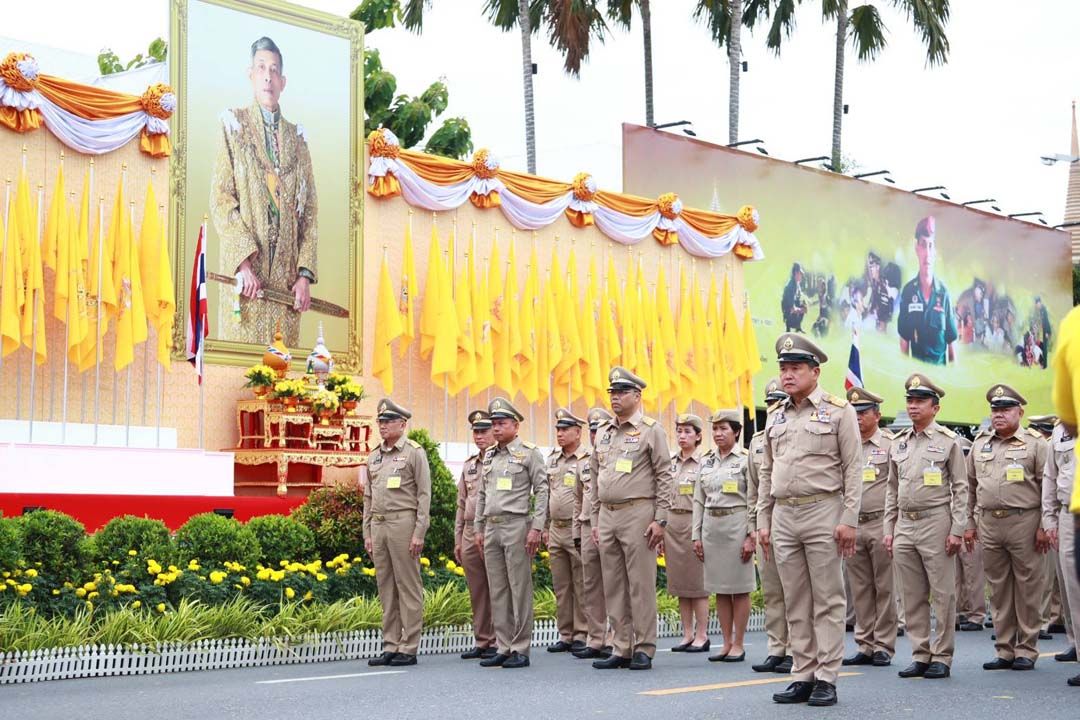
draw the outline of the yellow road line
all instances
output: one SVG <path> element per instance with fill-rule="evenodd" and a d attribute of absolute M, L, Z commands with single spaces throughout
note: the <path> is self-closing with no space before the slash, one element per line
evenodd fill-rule
<path fill-rule="evenodd" d="M 640 692 L 639 695 L 660 696 L 725 689 L 740 687 L 745 687 L 779 683 L 788 683 L 793 682 L 789 676 L 775 678 L 751 680 L 674 688 L 653 690 Z M 862 675 L 858 672 L 841 672 L 838 677 L 849 677 Z"/>

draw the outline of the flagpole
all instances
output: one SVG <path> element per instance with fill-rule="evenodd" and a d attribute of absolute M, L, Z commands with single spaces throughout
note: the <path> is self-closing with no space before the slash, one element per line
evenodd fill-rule
<path fill-rule="evenodd" d="M 447 372 L 443 383 L 444 392 L 444 461 L 448 460 L 449 452 L 450 433 L 449 420 L 449 395 L 448 388 L 449 378 Z M 455 290 L 453 279 L 453 267 L 452 256 L 449 250 L 444 252 L 447 260 L 448 276 L 447 280 L 450 284 L 452 300 Z M 451 235 L 451 245 L 453 245 L 454 235 Z M 456 229 L 456 220 L 454 224 Z"/>
<path fill-rule="evenodd" d="M 198 363 L 199 375 L 199 444 L 200 450 L 205 450 L 205 436 L 204 432 L 205 420 L 205 389 L 204 376 L 205 372 L 204 361 L 205 337 L 199 337 Z M 206 230 L 207 225 L 208 215 L 204 214 L 203 222 L 201 228 L 201 232 L 203 241 L 202 250 L 202 254 L 205 259 L 206 253 L 208 241 Z M 205 333 L 205 327 L 199 330 L 200 334 Z"/>
<path fill-rule="evenodd" d="M 407 370 L 407 391 L 409 399 L 413 397 L 412 390 L 412 373 L 413 367 L 412 356 L 412 348 L 410 342 L 410 347 L 406 350 L 407 354 L 406 362 Z M 415 245 L 412 241 L 413 234 L 412 227 L 413 209 L 408 209 L 408 235 L 410 239 L 410 243 L 413 247 L 413 254 L 415 258 Z M 415 310 L 416 298 L 409 296 L 406 303 L 411 303 Z M 411 333 L 416 332 L 415 325 L 411 324 L 409 330 Z M 415 282 L 415 277 L 408 279 Z M 413 322 L 406 316 L 406 321 Z M 408 288 L 406 287 L 404 292 L 408 293 Z M 412 267 L 415 268 L 415 259 Z M 415 269 L 412 273 L 415 274 Z"/>
<path fill-rule="evenodd" d="M 148 389 L 149 384 L 148 377 L 150 339 L 149 326 L 150 324 L 148 319 L 148 325 L 147 338 L 144 343 L 143 352 L 142 393 L 142 417 L 141 422 L 144 427 L 147 423 L 147 411 Z M 155 167 L 151 167 L 151 185 L 156 171 Z M 131 212 L 133 217 L 132 224 L 134 228 L 134 207 Z M 140 284 L 143 282 L 140 264 Z M 147 220 L 144 216 L 143 220 L 144 226 Z M 144 292 L 144 308 L 145 306 L 145 290 Z M 155 329 L 155 342 L 156 340 L 156 327 Z"/>
<path fill-rule="evenodd" d="M 132 372 L 134 361 L 134 356 L 126 366 L 125 412 L 125 447 L 130 447 L 131 413 Z M 129 273 L 131 273 L 132 252 L 133 242 L 129 232 L 128 257 L 128 263 Z M 134 201 L 130 201 L 129 206 L 129 228 L 134 226 Z M 129 299 L 133 307 L 127 309 L 130 314 L 133 308 L 134 285 L 131 281 L 132 288 L 129 292 Z M 132 340 L 134 343 L 135 330 L 133 325 L 132 330 Z M 142 410 L 145 417 L 145 402 Z"/>
<path fill-rule="evenodd" d="M 43 288 L 34 287 L 32 294 L 32 303 L 30 311 L 32 315 L 32 325 L 30 367 L 30 394 L 29 417 L 29 443 L 33 443 L 36 406 L 35 388 L 36 384 L 36 343 L 38 328 L 36 306 L 36 301 Z M 44 193 L 43 184 L 38 184 L 38 201 L 36 223 L 36 236 L 39 243 L 38 254 L 40 258 L 41 215 Z"/>
<path fill-rule="evenodd" d="M 48 413 L 49 421 L 52 422 L 55 416 L 55 395 L 56 383 L 55 376 L 57 368 L 54 364 L 50 369 L 50 376 L 52 380 L 49 385 L 49 411 Z M 70 315 L 69 310 L 65 306 L 65 338 L 63 350 L 63 366 L 64 382 L 66 386 L 67 357 L 67 345 L 69 337 L 67 325 L 70 319 Z M 65 154 L 63 150 L 60 151 L 60 171 L 62 172 Z M 67 282 L 66 278 L 63 279 L 57 278 L 54 273 L 54 295 L 57 282 Z M 65 203 L 64 209 L 67 210 L 68 205 Z M 71 191 L 69 198 L 75 194 Z M 64 431 L 62 427 L 62 436 Z"/>
<path fill-rule="evenodd" d="M 101 348 L 102 336 L 100 329 L 102 318 L 102 292 L 104 252 L 103 244 L 104 204 L 104 196 L 99 197 L 98 256 L 98 268 L 96 290 L 96 322 L 94 331 L 96 335 L 94 344 L 95 364 L 94 411 L 94 446 L 98 445 L 100 420 L 101 363 L 102 357 Z"/>
<path fill-rule="evenodd" d="M 10 204 L 11 178 L 5 179 L 5 199 L 4 222 L 4 235 L 2 241 L 2 252 L 0 252 L 0 274 L 2 274 L 2 266 L 7 264 L 8 229 L 10 224 Z M 3 293 L 0 293 L 0 317 L 2 317 L 3 309 Z M 3 353 L 0 351 L 0 372 L 2 372 L 3 366 Z"/>
<path fill-rule="evenodd" d="M 65 337 L 63 353 L 63 382 L 61 416 L 61 444 L 66 443 L 67 406 L 68 402 L 69 376 L 69 361 L 68 352 L 70 337 L 70 301 L 66 304 L 65 311 Z M 71 247 L 69 242 L 69 276 L 72 271 L 71 256 Z M 74 198 L 75 193 L 71 192 L 69 197 Z M 61 163 L 63 160 L 63 152 L 61 152 Z M 50 420 L 52 417 L 52 412 L 50 409 Z"/>
<path fill-rule="evenodd" d="M 161 363 L 157 361 L 157 370 L 156 374 L 157 380 L 156 392 L 155 425 L 155 447 L 160 448 L 161 420 L 163 399 L 163 369 Z M 159 204 L 159 221 L 164 229 L 165 216 L 164 218 L 164 206 Z M 160 339 L 157 334 L 161 332 L 159 327 L 155 327 L 155 342 L 160 343 Z M 144 377 L 144 382 L 148 381 Z"/>
<path fill-rule="evenodd" d="M 16 352 L 16 397 L 15 420 L 21 420 L 22 379 L 22 353 Z M 22 171 L 25 175 L 27 164 L 27 145 L 23 143 L 21 153 L 21 163 Z M 15 278 L 17 284 L 23 282 L 23 278 Z M 25 302 L 25 288 L 24 290 L 24 304 Z M 20 336 L 21 334 L 21 321 L 20 323 Z"/>
<path fill-rule="evenodd" d="M 115 366 L 115 350 L 114 348 L 113 381 L 111 392 L 112 400 L 112 408 L 111 419 L 113 425 L 117 424 L 117 389 L 119 382 L 119 376 Z M 126 184 L 127 163 L 122 164 L 121 181 L 121 197 L 127 191 Z M 123 308 L 118 307 L 117 312 L 117 324 L 119 315 L 123 312 Z M 117 297 L 118 304 L 122 298 Z M 115 267 L 113 280 L 115 281 Z M 130 263 L 130 254 L 129 256 L 129 265 Z M 115 253 L 115 246 L 113 250 Z"/>
<path fill-rule="evenodd" d="M 94 167 L 95 163 L 93 156 L 89 159 L 88 186 L 86 193 L 88 200 L 87 231 L 88 240 L 87 253 L 87 258 L 92 249 L 91 216 L 89 204 L 93 194 Z M 85 372 L 80 371 L 81 396 L 80 401 L 80 424 L 84 424 L 86 420 L 86 399 L 87 385 Z M 96 351 L 97 343 L 95 342 L 94 346 Z M 81 215 L 81 203 L 80 205 L 80 217 Z M 96 326 L 93 332 L 97 332 Z"/>

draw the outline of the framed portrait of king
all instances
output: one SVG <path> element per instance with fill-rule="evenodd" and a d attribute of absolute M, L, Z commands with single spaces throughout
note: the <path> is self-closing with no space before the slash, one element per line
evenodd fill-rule
<path fill-rule="evenodd" d="M 170 210 L 175 231 L 177 305 L 186 317 L 194 248 L 204 220 L 210 333 L 206 348 L 208 363 L 247 364 L 260 357 L 279 329 L 294 356 L 302 359 L 316 342 L 319 326 L 339 368 L 358 373 L 361 366 L 363 174 L 362 25 L 351 20 L 274 0 L 171 0 L 171 84 L 178 89 L 179 106 L 173 117 L 174 152 L 171 169 Z M 174 346 L 184 348 L 184 322 L 178 322 Z"/>

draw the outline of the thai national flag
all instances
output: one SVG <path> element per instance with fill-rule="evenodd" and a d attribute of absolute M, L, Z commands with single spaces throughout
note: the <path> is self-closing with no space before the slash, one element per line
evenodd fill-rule
<path fill-rule="evenodd" d="M 858 333 L 857 329 L 852 329 L 852 344 L 850 349 L 848 367 L 844 382 L 845 390 L 849 390 L 853 387 L 863 387 L 863 382 L 861 378 L 861 371 L 859 345 Z"/>
<path fill-rule="evenodd" d="M 191 282 L 188 313 L 189 319 L 187 330 L 186 351 L 187 360 L 194 366 L 200 385 L 203 379 L 203 353 L 206 339 L 209 334 L 207 290 L 207 279 L 205 245 L 205 232 L 206 228 L 205 223 L 200 228 L 195 253 Z"/>

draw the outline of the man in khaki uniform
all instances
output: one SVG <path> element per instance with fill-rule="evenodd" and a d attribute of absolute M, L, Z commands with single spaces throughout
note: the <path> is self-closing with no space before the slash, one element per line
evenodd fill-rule
<path fill-rule="evenodd" d="M 592 523 L 593 514 L 592 499 L 594 495 L 592 488 L 595 478 L 591 473 L 591 461 L 584 465 L 582 477 L 582 508 L 578 518 L 581 535 L 580 555 L 582 564 L 584 609 L 588 633 L 586 647 L 571 654 L 582 660 L 610 657 L 612 636 L 609 626 L 604 596 L 603 576 L 599 549 Z M 591 447 L 595 448 L 597 432 L 601 426 L 614 420 L 614 416 L 602 408 L 597 407 L 589 410 L 588 419 Z"/>
<path fill-rule="evenodd" d="M 843 660 L 843 665 L 872 665 L 880 667 L 889 665 L 895 650 L 897 622 L 893 577 L 894 571 L 891 557 L 883 545 L 884 511 L 886 490 L 889 484 L 891 469 L 888 459 L 893 437 L 880 429 L 880 405 L 885 399 L 865 388 L 852 387 L 846 397 L 856 411 L 862 443 L 862 461 L 861 478 L 863 483 L 855 554 L 845 562 L 851 583 L 856 617 L 855 635 L 858 651 L 852 656 Z"/>
<path fill-rule="evenodd" d="M 759 544 L 756 549 L 757 561 L 765 608 L 765 628 L 767 635 L 767 658 L 761 663 L 751 665 L 754 672 L 772 672 L 789 675 L 794 661 L 788 651 L 788 626 L 783 591 L 773 554 L 767 555 Z M 773 378 L 766 385 L 765 403 L 771 409 L 767 415 L 766 427 L 753 435 L 748 450 L 748 507 L 751 532 L 757 533 L 757 516 L 759 472 L 764 453 L 765 433 L 769 420 L 776 416 L 771 412 L 772 405 L 786 399 L 787 395 L 781 387 L 778 378 Z"/>
<path fill-rule="evenodd" d="M 588 475 L 589 454 L 581 445 L 581 429 L 586 422 L 573 415 L 568 409 L 560 408 L 555 413 L 557 448 L 552 451 L 548 464 L 547 474 L 549 485 L 548 526 L 543 535 L 543 543 L 548 548 L 553 588 L 556 599 L 556 621 L 560 639 L 546 649 L 551 653 L 580 651 L 586 648 L 587 626 L 584 614 L 584 597 L 582 568 L 580 555 L 581 531 L 579 522 L 582 506 L 582 475 Z"/>
<path fill-rule="evenodd" d="M 1052 639 L 1053 633 L 1066 633 L 1069 645 L 1072 645 L 1071 621 L 1067 620 L 1068 611 L 1056 570 L 1058 563 L 1058 552 L 1052 545 L 1044 557 L 1046 564 L 1045 574 L 1047 586 L 1042 598 L 1040 640 Z M 1038 432 L 1045 440 L 1050 441 L 1057 419 L 1056 415 L 1039 415 L 1029 417 L 1028 427 Z M 1051 445 L 1048 454 L 1054 452 Z M 1044 474 L 1044 490 L 1046 485 Z"/>
<path fill-rule="evenodd" d="M 406 423 L 412 414 L 388 398 L 378 404 L 377 418 L 382 444 L 367 458 L 368 479 L 364 487 L 363 524 L 365 550 L 373 560 L 380 600 L 383 608 L 383 654 L 368 661 L 371 666 L 390 665 L 394 666 L 415 665 L 423 619 L 423 594 L 418 560 L 423 549 L 425 535 L 430 523 L 431 477 L 426 453 L 418 443 L 405 437 Z"/>
<path fill-rule="evenodd" d="M 963 453 L 956 434 L 935 421 L 945 391 L 925 375 L 915 372 L 905 382 L 907 411 L 914 425 L 895 435 L 890 452 L 890 478 L 886 496 L 884 528 L 884 544 L 898 568 L 908 636 L 912 647 L 912 663 L 898 673 L 901 678 L 921 677 L 941 680 L 950 676 L 955 644 L 956 585 L 954 557 L 963 547 L 962 534 L 968 518 L 966 474 Z M 931 596 L 937 621 L 936 636 L 931 642 Z"/>
<path fill-rule="evenodd" d="M 476 503 L 480 487 L 482 458 L 486 450 L 494 444 L 492 422 L 487 412 L 478 409 L 467 416 L 472 429 L 473 441 L 479 451 L 465 461 L 458 485 L 454 554 L 457 562 L 464 568 L 473 616 L 473 629 L 476 645 L 461 655 L 461 659 L 486 659 L 496 654 L 494 628 L 492 619 L 489 589 L 483 555 L 476 547 L 474 530 Z"/>
<path fill-rule="evenodd" d="M 1076 439 L 1062 423 L 1057 423 L 1052 432 L 1048 457 L 1044 471 L 1042 494 L 1042 524 L 1049 537 L 1051 546 L 1058 548 L 1058 562 L 1055 570 L 1062 592 L 1068 641 L 1068 649 L 1055 655 L 1055 660 L 1062 662 L 1077 661 L 1076 633 L 1080 627 L 1080 578 L 1075 570 L 1073 519 L 1069 512 L 1069 503 L 1075 480 L 1075 447 Z M 1080 684 L 1080 676 L 1076 677 L 1076 684 Z"/>
<path fill-rule="evenodd" d="M 640 407 L 645 381 L 622 367 L 614 367 L 609 374 L 609 396 L 615 419 L 597 432 L 598 441 L 591 459 L 591 471 L 596 480 L 592 490 L 594 534 L 600 548 L 606 606 L 613 624 L 614 646 L 611 658 L 593 661 L 593 667 L 599 669 L 629 668 L 635 670 L 650 669 L 655 651 L 657 628 L 656 581 L 656 552 L 663 539 L 672 488 L 670 453 L 665 433 L 655 420 L 642 414 Z"/>
<path fill-rule="evenodd" d="M 963 539 L 970 549 L 977 541 L 983 545 L 985 573 L 991 589 L 990 599 L 996 638 L 996 658 L 982 666 L 988 670 L 1032 670 L 1038 655 L 1037 645 L 1041 620 L 1041 589 L 1044 585 L 1045 563 L 1041 555 L 1049 548 L 1049 540 L 1041 525 L 1042 476 L 1048 453 L 1047 444 L 1038 432 L 1019 428 L 1026 400 L 1020 393 L 1003 383 L 991 387 L 986 395 L 991 411 L 991 426 L 976 436 L 966 464 L 971 491 L 969 503 L 973 516 Z"/>
<path fill-rule="evenodd" d="M 802 703 L 823 706 L 837 703 L 835 683 L 843 657 L 845 603 L 841 562 L 854 553 L 861 489 L 860 444 L 855 411 L 845 399 L 830 395 L 819 388 L 820 365 L 828 360 L 826 354 L 807 337 L 785 332 L 776 342 L 781 384 L 789 398 L 773 407 L 766 432 L 765 451 L 759 474 L 758 535 L 767 553 L 774 552 L 787 607 L 794 682 L 783 692 L 772 695 L 776 703 Z"/>
<path fill-rule="evenodd" d="M 489 403 L 488 412 L 492 420 L 495 444 L 484 453 L 480 490 L 477 501 L 475 527 L 477 547 L 483 552 L 493 606 L 493 618 L 498 651 L 495 656 L 481 661 L 480 666 L 510 669 L 528 667 L 533 628 L 533 588 L 531 564 L 540 542 L 548 507 L 548 484 L 542 457 L 534 444 L 518 439 L 519 424 L 525 418 L 504 398 L 496 397 Z"/>

